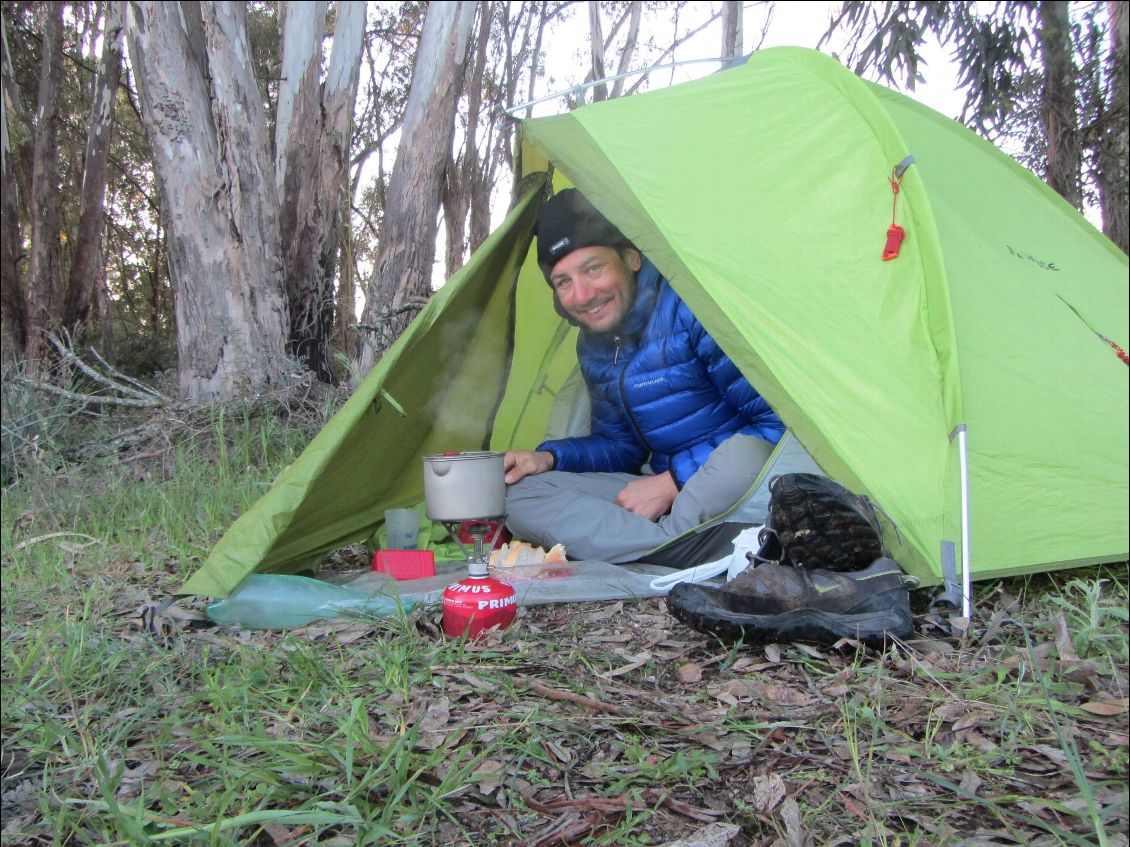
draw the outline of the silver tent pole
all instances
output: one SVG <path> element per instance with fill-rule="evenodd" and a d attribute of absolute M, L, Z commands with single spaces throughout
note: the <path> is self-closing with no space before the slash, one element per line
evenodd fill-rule
<path fill-rule="evenodd" d="M 676 68 L 684 65 L 719 62 L 737 64 L 744 62 L 749 56 L 731 56 L 727 57 L 716 57 L 682 60 L 664 64 L 650 66 L 633 70 L 581 84 L 523 103 L 512 106 L 503 110 L 508 117 L 515 117 L 516 113 L 522 110 L 544 102 L 571 94 L 579 97 L 588 89 L 602 84 L 657 71 Z"/>
<path fill-rule="evenodd" d="M 961 495 L 962 601 L 962 615 L 967 621 L 971 620 L 971 562 L 970 539 L 970 518 L 968 464 L 967 437 L 966 425 L 962 424 L 957 429 Z"/>

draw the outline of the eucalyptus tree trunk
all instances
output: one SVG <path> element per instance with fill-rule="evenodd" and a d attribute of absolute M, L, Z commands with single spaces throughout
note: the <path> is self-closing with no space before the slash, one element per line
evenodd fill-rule
<path fill-rule="evenodd" d="M 588 11 L 590 31 L 590 47 L 591 67 L 590 72 L 592 81 L 603 80 L 607 75 L 605 69 L 605 47 L 601 21 L 599 3 L 595 0 L 588 0 Z M 593 101 L 602 101 L 607 99 L 607 86 L 603 82 L 593 86 L 592 93 Z"/>
<path fill-rule="evenodd" d="M 506 62 L 504 75 L 506 90 L 503 108 L 515 106 L 521 68 L 528 56 L 530 68 L 524 100 L 528 103 L 534 102 L 538 78 L 544 74 L 543 47 L 547 26 L 551 16 L 546 4 L 522 4 L 512 28 L 508 5 L 504 4 L 501 11 L 504 28 L 504 40 L 506 47 Z M 489 196 L 483 196 L 480 188 L 480 196 L 472 199 L 471 216 L 472 244 L 476 230 L 476 216 L 484 217 L 482 207 L 489 213 Z M 507 154 L 512 156 L 514 147 L 511 137 L 512 120 L 501 125 L 498 134 L 500 142 L 505 142 Z M 521 177 L 520 168 L 512 167 L 511 202 L 516 201 Z M 516 52 L 513 45 L 519 42 L 515 35 L 521 29 L 524 33 Z M 528 106 L 524 115 L 515 117 L 533 117 L 533 106 Z M 496 146 L 492 166 L 502 153 Z M 488 224 L 480 219 L 478 226 L 485 229 Z M 538 21 L 534 25 L 535 14 Z"/>
<path fill-rule="evenodd" d="M 600 14 L 600 4 L 594 0 L 588 3 L 590 34 L 591 67 L 585 82 L 593 82 L 609 76 L 618 77 L 630 69 L 637 45 L 642 14 L 642 4 L 640 0 L 619 4 L 620 15 L 615 21 L 608 35 L 604 37 Z M 622 96 L 625 89 L 625 78 L 613 79 L 611 90 L 604 81 L 592 87 L 594 101 L 612 99 Z M 608 70 L 608 54 L 625 22 L 629 26 L 620 48 L 616 69 L 610 74 Z"/>
<path fill-rule="evenodd" d="M 722 51 L 721 56 L 742 56 L 744 49 L 743 14 L 743 3 L 739 0 L 725 0 L 722 5 Z"/>
<path fill-rule="evenodd" d="M 615 75 L 620 77 L 613 82 L 610 98 L 617 98 L 623 95 L 626 80 L 621 76 L 631 69 L 631 64 L 634 57 L 639 35 L 642 12 L 642 0 L 635 0 L 629 3 L 616 27 L 618 30 L 625 18 L 630 22 L 621 51 Z"/>
<path fill-rule="evenodd" d="M 0 212 L 0 355 L 6 361 L 13 359 L 24 350 L 26 342 L 26 322 L 27 306 L 21 280 L 22 240 L 19 223 L 19 183 L 15 171 L 16 162 L 9 132 L 9 122 L 18 115 L 27 122 L 16 96 L 16 84 L 7 42 L 6 18 L 0 17 L 0 48 L 2 52 L 2 93 L 3 113 L 0 122 L 0 161 L 2 165 L 2 208 Z"/>
<path fill-rule="evenodd" d="M 174 294 L 180 390 L 185 398 L 196 401 L 233 397 L 277 386 L 285 363 L 286 314 L 278 220 L 278 202 L 262 97 L 253 71 L 242 3 L 130 2 L 127 9 L 128 47 L 142 105 L 142 117 L 151 146 L 168 236 L 167 256 Z"/>
<path fill-rule="evenodd" d="M 462 266 L 466 255 L 466 226 L 473 188 L 479 169 L 478 137 L 483 86 L 494 8 L 490 0 L 479 3 L 478 29 L 469 77 L 466 84 L 467 104 L 463 150 L 459 160 L 449 162 L 443 194 L 443 205 L 445 232 L 446 274 L 449 278 Z"/>
<path fill-rule="evenodd" d="M 1123 252 L 1130 252 L 1130 228 L 1128 224 L 1128 168 L 1130 157 L 1130 140 L 1128 136 L 1128 102 L 1130 98 L 1128 43 L 1127 3 L 1120 0 L 1110 0 L 1109 5 L 1111 49 L 1109 72 L 1111 88 L 1106 126 L 1100 143 L 1098 184 L 1104 232 Z"/>
<path fill-rule="evenodd" d="M 3 186 L 0 231 L 0 356 L 6 361 L 16 358 L 17 352 L 24 349 L 26 342 L 25 330 L 27 308 L 21 283 L 20 264 L 20 252 L 21 244 L 17 198 L 17 183 L 14 172 L 6 118 L 6 114 L 2 129 L 3 161 L 2 174 Z"/>
<path fill-rule="evenodd" d="M 334 308 L 334 279 L 344 220 L 340 213 L 342 196 L 348 196 L 349 156 L 352 133 L 352 112 L 357 90 L 366 11 L 366 3 L 339 3 L 327 78 L 322 85 L 319 60 L 327 3 L 290 2 L 286 5 L 283 35 L 282 73 L 276 130 L 276 178 L 280 201 L 280 221 L 286 290 L 289 307 L 289 353 L 304 360 L 321 381 L 334 382 L 332 346 Z"/>
<path fill-rule="evenodd" d="M 30 232 L 30 254 L 25 290 L 26 303 L 24 355 L 31 373 L 39 371 L 48 346 L 44 333 L 59 314 L 61 295 L 61 269 L 58 230 L 58 177 L 57 160 L 58 108 L 63 36 L 63 3 L 45 3 L 42 8 L 45 19 L 41 67 L 35 125 L 29 206 Z"/>
<path fill-rule="evenodd" d="M 361 346 L 356 373 L 366 374 L 389 339 L 395 338 L 409 322 L 412 303 L 425 301 L 430 295 L 437 225 L 445 167 L 451 155 L 456 109 L 463 79 L 468 40 L 476 9 L 473 2 L 447 2 L 428 5 L 414 68 L 396 160 L 391 175 L 378 254 L 368 286 L 362 322 L 370 331 Z"/>
<path fill-rule="evenodd" d="M 520 175 L 513 167 L 515 121 L 508 117 L 504 110 L 515 105 L 519 96 L 519 86 L 528 67 L 528 87 L 524 95 L 526 101 L 534 101 L 537 81 L 544 71 L 542 46 L 548 24 L 566 5 L 561 3 L 553 10 L 543 3 L 522 3 L 515 8 L 504 3 L 497 5 L 496 13 L 502 44 L 501 66 L 492 69 L 491 78 L 501 80 L 501 85 L 492 85 L 487 88 L 490 106 L 483 110 L 487 124 L 484 131 L 483 155 L 471 186 L 468 247 L 474 253 L 490 234 L 492 197 L 500 170 L 512 172 L 513 182 L 511 193 L 515 192 Z M 512 18 L 512 10 L 518 13 Z"/>
<path fill-rule="evenodd" d="M 479 27 L 475 40 L 474 59 L 468 71 L 465 143 L 463 152 L 455 166 L 449 168 L 444 200 L 448 277 L 460 266 L 468 253 L 473 253 L 489 235 L 492 196 L 501 171 L 512 167 L 514 122 L 503 113 L 505 109 L 515 104 L 523 75 L 528 70 L 531 89 L 527 99 L 534 100 L 532 92 L 542 58 L 540 46 L 547 21 L 556 13 L 544 4 L 517 4 L 495 3 L 485 0 L 480 4 Z M 492 42 L 498 47 L 490 50 Z"/>
<path fill-rule="evenodd" d="M 1044 62 L 1045 78 L 1043 105 L 1047 160 L 1046 175 L 1047 183 L 1077 209 L 1082 209 L 1081 184 L 1081 167 L 1082 157 L 1076 105 L 1077 74 L 1072 58 L 1073 48 L 1067 2 L 1063 0 L 1042 0 L 1038 8 L 1040 26 L 1038 33 Z"/>
<path fill-rule="evenodd" d="M 122 2 L 111 2 L 106 9 L 101 62 L 94 88 L 81 180 L 80 215 L 62 313 L 62 324 L 76 334 L 86 322 L 105 274 L 102 245 L 104 225 L 104 204 L 108 159 L 113 123 L 113 107 L 117 92 L 121 67 L 123 14 Z"/>

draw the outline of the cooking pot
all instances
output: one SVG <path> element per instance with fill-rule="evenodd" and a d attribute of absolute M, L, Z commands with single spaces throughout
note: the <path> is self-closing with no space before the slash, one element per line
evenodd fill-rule
<path fill-rule="evenodd" d="M 505 515 L 506 488 L 504 478 L 504 452 L 460 452 L 423 457 L 426 514 L 430 519 L 440 521 L 462 521 L 467 519 L 500 517 Z"/>

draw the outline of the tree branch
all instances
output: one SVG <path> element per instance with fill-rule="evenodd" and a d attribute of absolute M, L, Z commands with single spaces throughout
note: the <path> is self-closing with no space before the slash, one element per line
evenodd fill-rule
<path fill-rule="evenodd" d="M 99 363 L 117 379 L 125 382 L 136 387 L 146 395 L 164 400 L 168 399 L 151 387 L 122 373 L 109 365 L 93 347 L 88 348 L 91 355 L 95 357 Z"/>
<path fill-rule="evenodd" d="M 721 12 L 716 12 L 699 26 L 688 32 L 682 37 L 673 42 L 652 64 L 653 68 L 659 65 L 681 45 L 709 26 L 720 17 Z M 635 93 L 638 89 L 647 79 L 651 72 L 651 68 L 641 73 L 636 82 L 626 91 L 624 96 L 629 96 Z"/>
<path fill-rule="evenodd" d="M 129 398 L 144 401 L 141 405 L 152 405 L 155 400 L 158 405 L 169 401 L 155 391 L 146 387 L 141 390 L 119 382 L 97 371 L 82 361 L 69 345 L 63 343 L 53 334 L 49 332 L 44 334 L 59 353 L 68 363 L 72 364 L 88 377 L 97 383 L 122 394 Z M 116 376 L 123 376 L 106 364 L 99 355 L 98 360 Z"/>
<path fill-rule="evenodd" d="M 351 328 L 372 332 L 381 332 L 388 323 L 397 316 L 424 308 L 428 304 L 427 300 L 412 299 L 396 307 L 382 311 L 375 319 L 374 324 L 360 323 L 352 324 Z"/>
<path fill-rule="evenodd" d="M 153 408 L 164 405 L 163 401 L 153 398 L 144 400 L 107 396 L 83 394 L 66 390 L 50 384 L 28 379 L 21 376 L 12 377 L 12 381 L 23 386 L 81 403 L 88 404 L 103 404 L 147 408 Z"/>

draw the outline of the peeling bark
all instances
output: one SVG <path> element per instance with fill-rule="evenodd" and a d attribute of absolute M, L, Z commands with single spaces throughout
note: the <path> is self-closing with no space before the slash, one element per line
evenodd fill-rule
<path fill-rule="evenodd" d="M 332 343 L 334 309 L 334 281 L 344 219 L 340 212 L 343 197 L 348 196 L 348 156 L 352 132 L 352 111 L 357 89 L 365 21 L 365 3 L 340 3 L 326 81 L 321 85 L 319 59 L 325 19 L 325 3 L 292 3 L 287 5 L 283 52 L 283 86 L 280 92 L 276 140 L 276 176 L 281 197 L 280 220 L 290 324 L 288 349 L 293 357 L 304 359 L 321 381 L 334 382 Z"/>
<path fill-rule="evenodd" d="M 362 323 L 374 327 L 385 311 L 397 309 L 409 301 L 430 297 L 438 212 L 446 163 L 451 156 L 456 106 L 463 78 L 468 39 L 475 12 L 474 2 L 434 3 L 428 6 L 415 64 L 397 156 L 390 182 L 379 251 L 368 287 Z M 359 377 L 367 373 L 383 346 L 379 339 L 370 338 L 362 344 L 357 369 Z M 387 321 L 390 337 L 398 335 L 409 320 L 404 314 Z"/>
<path fill-rule="evenodd" d="M 37 375 L 47 350 L 44 332 L 51 327 L 52 316 L 58 314 L 61 284 L 60 255 L 58 233 L 57 137 L 58 133 L 58 103 L 63 33 L 63 3 L 44 3 L 45 26 L 36 118 L 29 204 L 30 232 L 30 254 L 25 292 L 27 307 L 24 355 L 31 375 Z"/>
<path fill-rule="evenodd" d="M 167 255 L 174 295 L 180 391 L 187 400 L 198 401 L 232 397 L 277 386 L 285 363 L 286 304 L 283 289 L 276 186 L 268 146 L 262 98 L 253 73 L 242 4 L 131 2 L 127 9 L 128 46 L 142 104 L 142 115 L 152 151 L 168 234 Z M 203 67 L 192 33 L 201 32 L 208 67 Z"/>
<path fill-rule="evenodd" d="M 102 245 L 104 226 L 104 203 L 109 150 L 113 124 L 113 108 L 120 76 L 122 52 L 122 6 L 120 2 L 113 2 L 108 5 L 103 33 L 103 49 L 100 68 L 94 89 L 81 181 L 80 215 L 67 288 L 63 303 L 62 323 L 76 338 L 90 313 L 105 274 Z"/>
<path fill-rule="evenodd" d="M 280 203 L 280 225 L 285 285 L 289 312 L 288 352 L 308 365 L 324 381 L 330 380 L 327 341 L 321 305 L 326 287 L 319 264 L 327 217 L 334 214 L 320 205 L 318 161 L 321 136 L 320 60 L 327 6 L 326 2 L 291 2 L 286 4 L 283 31 L 281 80 L 278 99 L 275 144 L 276 153 L 275 174 Z"/>
<path fill-rule="evenodd" d="M 492 3 L 488 0 L 479 4 L 479 25 L 470 77 L 467 83 L 467 113 L 463 152 L 458 162 L 449 162 L 443 199 L 445 231 L 446 263 L 446 274 L 449 278 L 461 267 L 465 259 L 467 246 L 466 227 L 472 192 L 479 170 L 478 134 L 482 101 L 482 90 L 494 9 Z"/>

